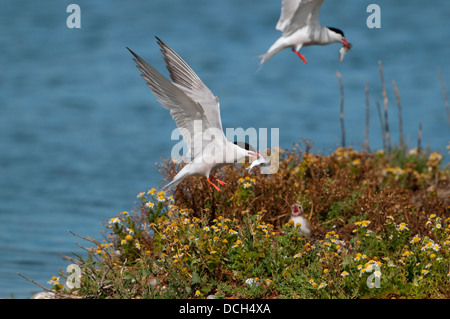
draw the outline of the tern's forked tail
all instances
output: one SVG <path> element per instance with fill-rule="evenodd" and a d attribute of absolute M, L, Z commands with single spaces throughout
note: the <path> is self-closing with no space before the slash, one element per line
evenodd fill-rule
<path fill-rule="evenodd" d="M 271 59 L 274 55 L 285 48 L 285 46 L 284 45 L 280 45 L 279 41 L 276 41 L 269 49 L 267 52 L 258 56 L 261 60 L 260 63 L 261 66 Z"/>
<path fill-rule="evenodd" d="M 187 167 L 189 167 L 189 165 L 187 165 L 181 169 L 176 175 L 171 182 L 166 185 L 163 187 L 164 189 L 168 188 L 172 188 L 173 189 L 187 177 L 189 176 L 189 172 Z"/>

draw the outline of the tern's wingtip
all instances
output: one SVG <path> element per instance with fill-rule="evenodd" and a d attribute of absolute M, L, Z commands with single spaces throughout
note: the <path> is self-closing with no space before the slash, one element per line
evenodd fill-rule
<path fill-rule="evenodd" d="M 128 47 L 125 48 L 136 58 L 138 58 L 137 54 Z"/>

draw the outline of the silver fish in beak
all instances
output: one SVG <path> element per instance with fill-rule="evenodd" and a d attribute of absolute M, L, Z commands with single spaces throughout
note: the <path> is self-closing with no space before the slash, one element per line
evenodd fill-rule
<path fill-rule="evenodd" d="M 339 51 L 339 62 L 342 62 L 346 53 L 352 48 L 352 44 L 347 42 L 341 47 L 341 49 Z"/>
<path fill-rule="evenodd" d="M 253 161 L 251 165 L 246 169 L 249 171 L 251 171 L 252 168 L 258 165 L 265 163 L 267 163 L 267 162 L 261 155 L 259 158 Z"/>

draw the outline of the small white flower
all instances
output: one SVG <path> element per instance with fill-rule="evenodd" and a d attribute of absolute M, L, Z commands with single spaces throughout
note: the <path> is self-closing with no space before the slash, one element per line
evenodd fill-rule
<path fill-rule="evenodd" d="M 248 278 L 247 280 L 246 278 L 245 284 L 251 287 L 254 286 L 258 286 L 259 284 L 259 280 L 256 278 Z"/>
<path fill-rule="evenodd" d="M 328 285 L 325 283 L 321 283 L 318 287 L 317 289 L 322 289 L 326 287 Z"/>
<path fill-rule="evenodd" d="M 247 189 L 251 187 L 253 185 L 251 183 L 247 182 L 246 181 L 243 185 L 244 189 Z"/>
<path fill-rule="evenodd" d="M 144 197 L 145 193 L 146 192 L 140 192 L 139 194 L 138 192 L 137 198 L 140 199 Z"/>
<path fill-rule="evenodd" d="M 111 218 L 109 221 L 109 224 L 120 224 L 120 219 L 116 217 L 113 217 L 115 218 Z"/>

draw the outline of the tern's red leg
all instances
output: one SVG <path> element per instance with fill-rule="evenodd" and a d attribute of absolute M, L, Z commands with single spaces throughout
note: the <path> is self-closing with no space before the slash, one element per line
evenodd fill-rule
<path fill-rule="evenodd" d="M 227 183 L 216 178 L 217 177 L 211 176 L 211 179 L 215 180 L 221 185 L 226 185 Z"/>
<path fill-rule="evenodd" d="M 217 191 L 221 191 L 219 187 L 212 183 L 209 178 L 207 178 L 207 182 L 211 184 Z"/>
<path fill-rule="evenodd" d="M 307 61 L 303 55 L 299 52 L 297 51 L 293 48 L 292 47 L 292 51 L 298 55 L 306 65 Z"/>

